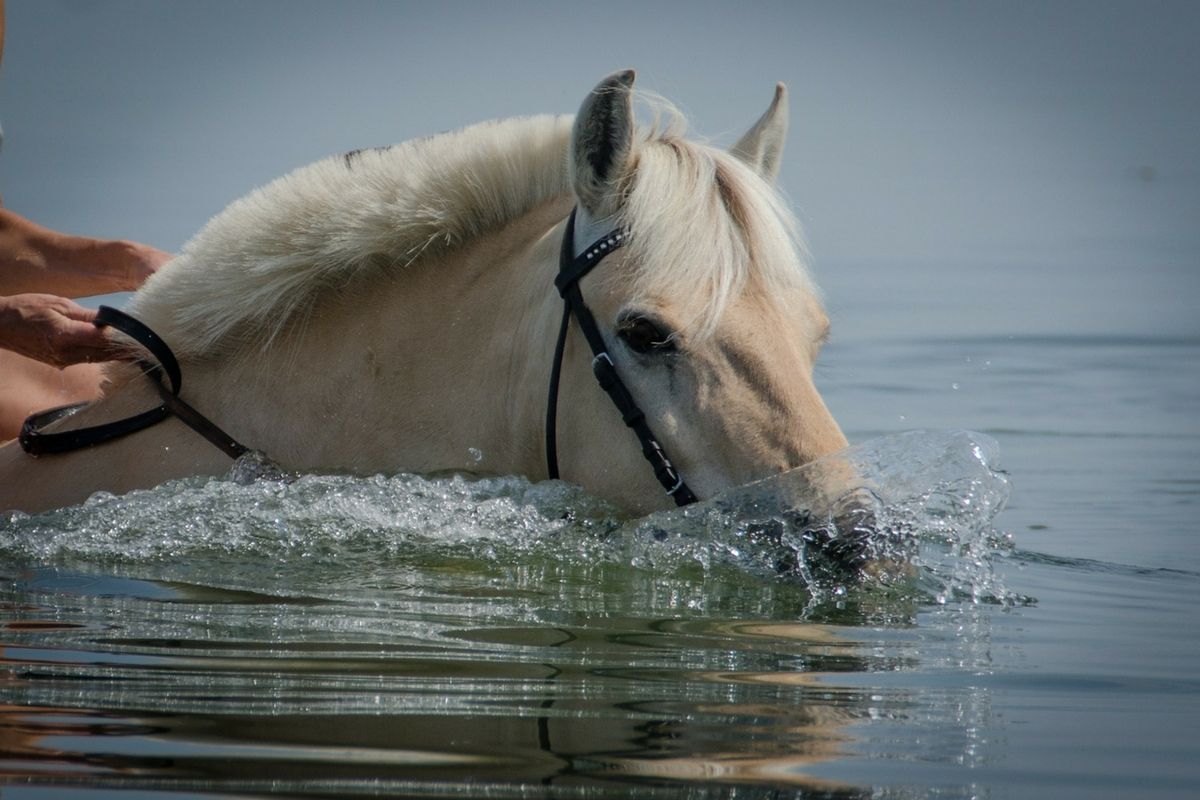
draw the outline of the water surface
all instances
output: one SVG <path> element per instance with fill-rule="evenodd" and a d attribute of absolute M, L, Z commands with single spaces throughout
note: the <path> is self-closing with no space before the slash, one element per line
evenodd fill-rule
<path fill-rule="evenodd" d="M 739 491 L 701 508 L 629 521 L 570 486 L 502 479 L 306 476 L 291 482 L 186 481 L 45 516 L 0 518 L 1 767 L 10 797 L 207 796 L 386 796 L 454 793 L 492 796 L 1183 797 L 1197 785 L 1195 721 L 1200 703 L 1194 611 L 1200 601 L 1200 556 L 1192 541 L 1198 494 L 1195 385 L 1178 365 L 1198 362 L 1200 341 L 1187 338 L 987 335 L 948 340 L 923 336 L 834 340 L 821 380 L 861 446 L 837 458 L 859 477 L 842 488 L 873 504 L 883 576 L 856 580 L 805 568 L 809 547 L 832 520 L 812 471 Z M 898 424 L 933 428 L 901 435 L 857 425 L 886 396 Z M 781 498 L 810 509 L 805 528 L 770 528 Z M 974 434 L 941 429 L 930 421 L 958 422 L 967 414 L 990 423 Z"/>

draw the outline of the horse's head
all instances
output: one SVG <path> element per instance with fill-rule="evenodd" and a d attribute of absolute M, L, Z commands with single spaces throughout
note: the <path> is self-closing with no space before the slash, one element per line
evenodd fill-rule
<path fill-rule="evenodd" d="M 585 100 L 574 125 L 571 148 L 572 181 L 578 207 L 575 237 L 576 254 L 608 230 L 628 229 L 629 241 L 584 278 L 580 285 L 623 378 L 673 462 L 701 500 L 720 490 L 800 465 L 846 446 L 845 438 L 813 384 L 813 366 L 828 331 L 828 319 L 806 268 L 794 219 L 773 188 L 786 131 L 786 92 L 781 84 L 769 109 L 729 153 L 685 139 L 672 128 L 641 133 L 635 127 L 632 103 L 632 70 L 607 77 Z M 564 475 L 629 508 L 643 511 L 669 505 L 642 459 L 636 437 L 621 429 L 621 419 L 588 373 L 589 352 L 576 332 L 569 339 L 560 414 L 559 456 Z"/>

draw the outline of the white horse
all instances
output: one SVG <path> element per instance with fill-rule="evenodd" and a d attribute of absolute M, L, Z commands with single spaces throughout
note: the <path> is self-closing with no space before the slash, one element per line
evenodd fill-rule
<path fill-rule="evenodd" d="M 581 253 L 597 238 L 617 230 L 624 240 L 578 283 L 617 371 L 670 459 L 699 499 L 845 447 L 846 441 L 813 385 L 812 370 L 829 324 L 807 270 L 793 217 L 773 188 L 787 127 L 786 92 L 781 83 L 767 112 L 729 152 L 684 139 L 676 112 L 667 125 L 644 130 L 634 122 L 631 70 L 607 77 L 587 96 L 576 118 L 541 116 L 480 124 L 440 136 L 323 160 L 285 176 L 234 203 L 216 217 L 134 296 L 129 312 L 158 333 L 178 356 L 185 380 L 181 397 L 234 437 L 290 470 L 371 473 L 453 470 L 547 478 L 545 398 L 563 302 L 554 286 L 568 213 L 577 208 L 569 256 Z M 230 458 L 174 417 L 138 433 L 73 453 L 32 457 L 12 442 L 0 449 L 0 507 L 36 511 L 80 502 L 99 489 L 118 493 L 189 475 L 226 473 Z M 619 413 L 592 376 L 593 354 L 574 322 L 566 337 L 557 418 L 557 454 L 562 476 L 634 513 L 670 506 Z M 52 428 L 76 428 L 133 414 L 159 403 L 157 391 L 138 365 L 111 364 L 104 398 Z"/>

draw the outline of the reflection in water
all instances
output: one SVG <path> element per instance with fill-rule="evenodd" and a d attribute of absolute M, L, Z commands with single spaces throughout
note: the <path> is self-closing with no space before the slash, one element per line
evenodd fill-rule
<path fill-rule="evenodd" d="M 955 603 L 930 613 L 937 592 L 969 596 L 986 576 L 969 570 L 952 586 L 958 547 L 983 548 L 991 512 L 945 514 L 946 487 L 916 493 L 919 503 L 904 511 L 892 500 L 877 510 L 934 532 L 912 561 L 919 576 L 904 584 L 818 585 L 757 567 L 753 552 L 739 562 L 731 551 L 754 546 L 743 525 L 658 518 L 646 537 L 564 489 L 519 483 L 325 478 L 285 485 L 181 484 L 162 493 L 97 500 L 94 507 L 42 518 L 15 517 L 0 527 L 0 777 L 9 782 L 237 793 L 389 795 L 454 791 L 499 796 L 765 796 L 779 790 L 808 797 L 876 797 L 870 774 L 829 776 L 831 766 L 883 759 L 978 761 L 990 727 L 987 692 L 951 680 L 920 685 L 932 673 L 961 675 L 988 668 L 988 610 Z M 211 536 L 180 536 L 180 529 L 206 524 Z"/>
<path fill-rule="evenodd" d="M 179 787 L 228 791 L 404 791 L 458 784 L 465 778 L 493 788 L 626 786 L 635 797 L 661 784 L 758 788 L 788 786 L 830 796 L 859 796 L 849 785 L 811 778 L 811 766 L 862 750 L 856 728 L 888 722 L 925 729 L 916 751 L 889 745 L 889 758 L 972 757 L 972 731 L 987 729 L 986 700 L 968 688 L 930 691 L 879 688 L 880 677 L 929 667 L 929 652 L 978 663 L 987 643 L 964 644 L 960 631 L 946 626 L 942 642 L 916 641 L 898 617 L 884 627 L 691 616 L 652 620 L 610 610 L 604 615 L 546 611 L 539 626 L 494 599 L 484 615 L 474 600 L 447 603 L 436 580 L 409 590 L 431 597 L 434 611 L 419 600 L 272 604 L 211 589 L 204 604 L 133 596 L 76 594 L 85 576 L 62 575 L 72 591 L 55 594 L 45 573 L 30 584 L 10 580 L 5 593 L 11 619 L 0 660 L 4 696 L 15 701 L 0 713 L 6 776 L 105 785 Z M 770 608 L 788 606 L 788 590 L 758 583 L 757 591 Z M 829 616 L 857 617 L 854 608 L 834 609 Z"/>

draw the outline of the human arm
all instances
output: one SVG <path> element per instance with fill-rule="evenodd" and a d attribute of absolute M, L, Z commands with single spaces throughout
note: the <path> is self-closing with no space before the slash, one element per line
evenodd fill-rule
<path fill-rule="evenodd" d="M 170 258 L 169 254 L 147 245 L 125 240 L 109 240 L 63 234 L 38 225 L 8 210 L 0 208 L 0 296 L 36 292 L 52 292 L 68 297 L 78 297 L 133 290 Z"/>

